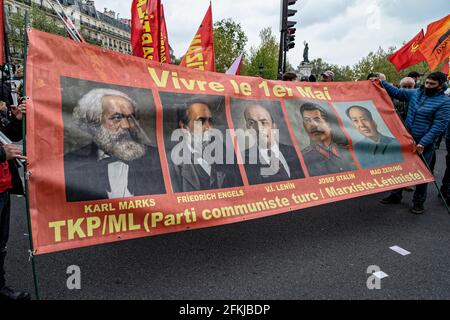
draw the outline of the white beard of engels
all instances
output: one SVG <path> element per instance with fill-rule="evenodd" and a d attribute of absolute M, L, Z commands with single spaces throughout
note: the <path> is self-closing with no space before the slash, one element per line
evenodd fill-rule
<path fill-rule="evenodd" d="M 130 161 L 138 159 L 144 156 L 145 152 L 145 145 L 140 141 L 138 132 L 134 129 L 121 130 L 120 132 L 113 133 L 101 126 L 94 132 L 93 141 L 98 147 L 106 153 L 123 161 Z"/>

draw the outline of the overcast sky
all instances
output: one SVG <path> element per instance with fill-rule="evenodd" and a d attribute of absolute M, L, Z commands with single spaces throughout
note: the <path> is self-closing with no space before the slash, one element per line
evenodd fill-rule
<path fill-rule="evenodd" d="M 386 49 L 391 46 L 400 47 L 404 41 L 408 41 L 413 37 L 430 22 L 441 18 L 450 13 L 450 0 L 300 0 L 292 7 L 299 10 L 292 20 L 297 20 L 296 47 L 288 52 L 288 58 L 292 65 L 296 66 L 302 61 L 303 41 L 309 42 L 309 60 L 320 57 L 331 64 L 351 65 L 356 63 L 363 57 L 380 46 Z M 280 11 L 280 0 L 212 0 L 213 14 L 214 21 L 229 18 L 240 23 L 249 40 L 246 48 L 259 45 L 259 31 L 266 27 L 271 27 L 275 36 L 279 39 Z M 183 56 L 209 5 L 209 0 L 163 0 L 167 22 L 170 43 L 177 57 Z M 119 13 L 122 18 L 130 18 L 131 0 L 95 0 L 97 10 L 102 11 L 106 7 Z"/>

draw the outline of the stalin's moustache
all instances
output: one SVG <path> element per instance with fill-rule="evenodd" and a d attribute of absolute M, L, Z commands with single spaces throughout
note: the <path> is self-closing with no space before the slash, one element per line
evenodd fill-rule
<path fill-rule="evenodd" d="M 312 134 L 319 133 L 325 133 L 325 131 L 318 128 L 314 128 L 310 130 L 311 135 Z"/>

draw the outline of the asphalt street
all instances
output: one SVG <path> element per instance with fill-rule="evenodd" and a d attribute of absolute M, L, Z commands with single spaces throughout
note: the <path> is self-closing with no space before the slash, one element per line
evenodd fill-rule
<path fill-rule="evenodd" d="M 148 299 L 155 300 L 188 299 L 384 299 L 450 299 L 450 218 L 434 186 L 430 185 L 425 215 L 409 214 L 412 193 L 407 191 L 401 205 L 383 205 L 378 202 L 386 193 L 353 199 L 285 214 L 223 226 L 132 240 L 44 255 L 35 258 L 41 299 Z M 24 198 L 13 196 L 11 232 L 7 262 L 8 285 L 34 292 L 32 270 L 28 251 L 29 247 Z M 380 289 L 367 289 L 368 267 L 376 264 L 388 276 L 382 279 Z M 68 290 L 66 283 L 68 279 L 67 268 L 72 265 L 80 266 L 81 273 L 81 290 Z M 440 184 L 445 168 L 445 148 L 438 151 L 438 159 L 435 174 Z M 408 251 L 409 255 L 403 256 L 389 248 L 396 245 Z"/>

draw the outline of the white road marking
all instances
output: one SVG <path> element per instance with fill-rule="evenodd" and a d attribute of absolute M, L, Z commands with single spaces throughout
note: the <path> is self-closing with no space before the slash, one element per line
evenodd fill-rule
<path fill-rule="evenodd" d="M 388 275 L 382 271 L 376 271 L 378 272 L 374 272 L 373 275 L 379 279 L 381 280 L 382 279 L 386 277 L 388 277 Z"/>
<path fill-rule="evenodd" d="M 403 256 L 408 255 L 412 252 L 410 252 L 398 246 L 393 246 L 391 247 L 390 248 L 390 249 L 402 255 Z"/>

